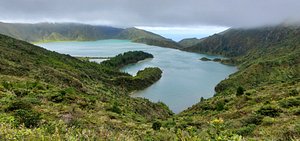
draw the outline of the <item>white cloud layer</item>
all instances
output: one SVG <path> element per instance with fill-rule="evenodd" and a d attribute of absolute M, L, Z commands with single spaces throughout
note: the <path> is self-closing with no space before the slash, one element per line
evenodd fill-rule
<path fill-rule="evenodd" d="M 300 0 L 0 0 L 0 21 L 8 22 L 77 22 L 93 24 L 102 24 L 125 27 L 128 26 L 156 26 L 164 27 L 169 26 L 182 27 L 191 26 L 212 25 L 230 27 L 248 27 L 266 25 L 285 23 L 300 23 Z"/>

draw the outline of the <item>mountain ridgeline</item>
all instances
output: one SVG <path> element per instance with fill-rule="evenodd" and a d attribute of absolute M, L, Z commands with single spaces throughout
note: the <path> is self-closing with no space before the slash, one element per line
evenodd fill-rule
<path fill-rule="evenodd" d="M 292 40 L 290 39 L 299 36 L 299 26 L 276 26 L 272 27 L 266 27 L 246 29 L 229 29 L 225 31 L 218 34 L 213 35 L 203 39 L 198 39 L 198 44 L 196 40 L 186 41 L 192 45 L 186 47 L 182 50 L 201 53 L 205 53 L 223 55 L 229 57 L 233 57 L 245 55 L 253 50 L 253 51 L 258 50 L 261 48 L 266 48 L 271 47 L 287 40 Z M 195 43 L 197 44 L 192 44 Z"/>
<path fill-rule="evenodd" d="M 130 40 L 134 42 L 164 47 L 175 48 L 180 48 L 180 45 L 174 41 L 170 39 L 165 38 L 159 35 L 143 30 L 135 28 L 127 28 L 125 29 L 106 26 L 98 26 L 82 24 L 72 23 L 42 23 L 32 24 L 10 23 L 0 23 L 0 34 L 2 34 L 13 37 L 17 39 L 23 40 L 29 42 L 40 42 L 63 41 L 88 41 L 108 39 L 123 39 Z"/>

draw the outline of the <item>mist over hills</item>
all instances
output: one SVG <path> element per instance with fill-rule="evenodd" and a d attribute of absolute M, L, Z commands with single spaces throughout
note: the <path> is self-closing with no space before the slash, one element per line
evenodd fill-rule
<path fill-rule="evenodd" d="M 22 40 L 29 42 L 40 42 L 63 41 L 89 41 L 93 40 L 114 39 L 123 39 L 130 40 L 136 42 L 165 47 L 176 48 L 180 48 L 180 45 L 170 39 L 165 38 L 159 35 L 143 30 L 135 28 L 127 28 L 125 29 L 106 26 L 97 26 L 84 24 L 72 23 L 41 23 L 33 24 L 11 23 L 0 23 L 0 33 L 6 35 Z"/>

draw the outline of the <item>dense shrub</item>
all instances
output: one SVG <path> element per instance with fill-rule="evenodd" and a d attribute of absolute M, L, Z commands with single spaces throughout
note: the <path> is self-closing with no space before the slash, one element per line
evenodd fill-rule
<path fill-rule="evenodd" d="M 239 86 L 236 91 L 236 95 L 239 96 L 243 95 L 245 90 L 243 87 Z"/>
<path fill-rule="evenodd" d="M 261 124 L 266 125 L 271 125 L 275 123 L 276 122 L 275 118 L 269 117 L 268 116 L 263 118 L 263 123 Z"/>
<path fill-rule="evenodd" d="M 216 103 L 216 110 L 219 111 L 220 111 L 224 110 L 224 106 L 225 104 L 223 100 L 219 101 Z"/>
<path fill-rule="evenodd" d="M 258 114 L 254 114 L 252 115 L 251 115 L 248 117 L 242 120 L 242 122 L 244 126 L 252 124 L 256 125 L 260 125 L 261 124 L 264 117 L 264 116 Z"/>
<path fill-rule="evenodd" d="M 295 96 L 299 94 L 299 92 L 295 89 L 294 89 L 290 91 L 289 94 L 291 96 Z"/>
<path fill-rule="evenodd" d="M 296 115 L 300 116 L 300 108 L 296 108 L 298 109 L 293 110 L 293 114 Z"/>
<path fill-rule="evenodd" d="M 205 101 L 201 103 L 199 107 L 203 110 L 215 110 L 215 108 L 213 107 L 214 106 L 209 103 Z"/>
<path fill-rule="evenodd" d="M 151 85 L 155 82 L 159 80 L 161 78 L 162 70 L 156 67 L 146 68 L 143 70 L 138 71 L 136 76 L 135 77 L 129 76 L 125 76 L 116 78 L 111 81 L 113 84 L 119 86 L 123 88 L 127 88 L 129 91 L 136 90 L 140 90 L 145 88 Z"/>
<path fill-rule="evenodd" d="M 27 101 L 21 100 L 19 99 L 15 101 L 10 104 L 6 110 L 7 111 L 13 111 L 21 109 L 27 109 L 25 110 L 30 109 L 31 109 L 31 104 Z"/>
<path fill-rule="evenodd" d="M 16 89 L 12 91 L 19 97 L 21 97 L 25 96 L 29 94 L 29 91 L 25 89 Z"/>
<path fill-rule="evenodd" d="M 118 114 L 121 114 L 122 112 L 118 105 L 115 103 L 114 103 L 112 107 L 113 108 L 111 108 L 108 110 Z"/>
<path fill-rule="evenodd" d="M 104 66 L 118 69 L 124 66 L 129 64 L 136 63 L 139 61 L 143 60 L 147 58 L 153 58 L 153 55 L 142 51 L 129 51 L 122 54 L 120 54 L 108 60 L 102 62 L 101 65 L 105 65 Z"/>
<path fill-rule="evenodd" d="M 154 122 L 152 125 L 152 129 L 156 130 L 160 130 L 161 126 L 161 123 L 158 121 Z"/>
<path fill-rule="evenodd" d="M 279 115 L 282 111 L 282 110 L 278 108 L 273 106 L 268 105 L 266 106 L 261 107 L 258 111 L 257 109 L 257 112 L 258 114 L 266 116 L 275 117 L 279 116 Z"/>
<path fill-rule="evenodd" d="M 255 130 L 256 126 L 255 124 L 250 124 L 241 128 L 236 131 L 237 134 L 243 136 L 251 135 L 254 130 Z"/>
<path fill-rule="evenodd" d="M 40 114 L 34 111 L 30 110 L 29 110 L 20 109 L 15 111 L 14 115 L 19 124 L 24 124 L 25 126 L 25 127 L 29 128 L 38 126 L 39 123 L 41 119 Z"/>
<path fill-rule="evenodd" d="M 11 83 L 6 81 L 4 81 L 3 80 L 2 85 L 5 89 L 9 90 L 13 87 Z"/>
<path fill-rule="evenodd" d="M 280 101 L 280 106 L 284 108 L 288 108 L 293 107 L 300 106 L 300 98 L 286 98 L 288 99 L 284 99 Z"/>

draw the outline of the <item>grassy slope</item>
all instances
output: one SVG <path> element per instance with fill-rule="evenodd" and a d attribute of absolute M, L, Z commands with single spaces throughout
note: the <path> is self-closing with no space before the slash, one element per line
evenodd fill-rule
<path fill-rule="evenodd" d="M 181 46 L 177 43 L 174 41 L 170 39 L 167 39 L 159 35 L 143 30 L 135 28 L 127 28 L 118 35 L 117 38 L 124 39 L 132 40 L 133 42 L 144 43 L 149 45 L 153 45 L 157 46 L 173 48 L 181 48 Z"/>
<path fill-rule="evenodd" d="M 139 138 L 145 135 L 135 131 L 151 130 L 151 122 L 157 119 L 164 119 L 168 117 L 172 114 L 164 104 L 160 103 L 153 103 L 145 99 L 138 98 L 134 99 L 128 96 L 129 89 L 115 85 L 110 81 L 123 77 L 136 79 L 128 74 L 122 73 L 108 67 L 94 63 L 82 61 L 67 55 L 63 55 L 49 51 L 25 42 L 2 35 L 0 35 L 0 118 L 1 138 L 5 137 L 18 140 L 22 138 L 26 138 L 30 140 L 41 138 L 51 139 L 56 140 L 60 138 L 68 140 L 72 138 L 97 138 L 133 139 Z M 148 78 L 147 76 L 154 73 L 147 71 L 136 77 Z M 37 128 L 17 127 L 24 123 L 26 127 L 39 127 Z"/>
<path fill-rule="evenodd" d="M 190 47 L 189 51 L 203 52 L 231 56 L 238 62 L 239 71 L 231 75 L 228 79 L 224 80 L 216 86 L 217 94 L 212 98 L 200 102 L 177 116 L 176 122 L 182 126 L 191 126 L 197 129 L 196 133 L 209 137 L 208 130 L 214 129 L 208 122 L 219 118 L 223 119 L 222 126 L 224 126 L 223 133 L 228 135 L 233 134 L 238 134 L 247 139 L 278 140 L 300 139 L 300 122 L 299 117 L 300 93 L 300 28 L 294 27 L 283 27 L 282 26 L 265 28 L 244 30 L 244 29 L 228 31 L 221 35 L 216 35 L 209 37 L 196 46 Z M 246 91 L 240 96 L 236 95 L 238 87 L 242 86 Z"/>
<path fill-rule="evenodd" d="M 182 40 L 178 42 L 183 48 L 188 47 L 194 46 L 195 45 L 201 42 L 203 39 L 192 38 L 188 38 L 186 39 L 182 39 Z"/>

